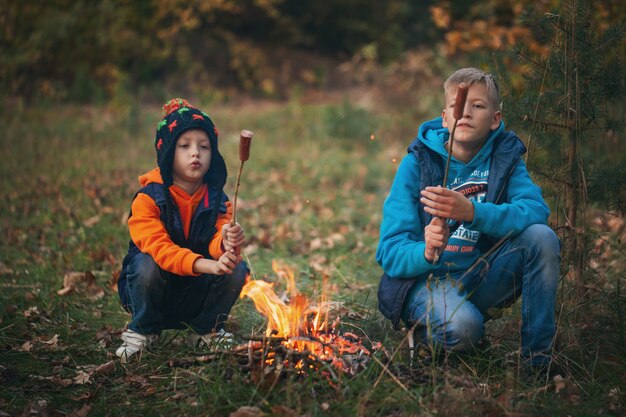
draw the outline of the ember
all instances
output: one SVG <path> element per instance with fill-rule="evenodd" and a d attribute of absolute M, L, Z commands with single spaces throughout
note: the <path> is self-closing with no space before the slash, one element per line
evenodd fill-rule
<path fill-rule="evenodd" d="M 273 366 L 279 362 L 280 368 L 291 367 L 297 370 L 325 368 L 326 372 L 334 373 L 330 367 L 353 374 L 364 365 L 371 352 L 364 347 L 356 334 L 348 332 L 339 335 L 337 328 L 340 322 L 340 315 L 332 320 L 331 315 L 335 303 L 329 302 L 326 295 L 327 276 L 324 276 L 320 300 L 315 304 L 297 290 L 294 271 L 286 265 L 273 261 L 272 266 L 278 277 L 286 281 L 288 301 L 284 301 L 277 296 L 274 290 L 274 284 L 261 280 L 252 280 L 246 283 L 241 293 L 241 297 L 247 296 L 252 299 L 257 310 L 269 320 L 264 338 L 266 354 L 261 356 L 265 366 Z M 255 350 L 251 343 L 249 349 Z"/>

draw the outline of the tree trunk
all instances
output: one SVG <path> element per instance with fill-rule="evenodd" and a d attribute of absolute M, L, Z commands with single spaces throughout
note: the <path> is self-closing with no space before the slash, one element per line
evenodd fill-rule
<path fill-rule="evenodd" d="M 584 253 L 583 249 L 584 241 L 581 230 L 578 225 L 579 221 L 578 216 L 580 199 L 581 195 L 580 188 L 580 178 L 578 166 L 578 156 L 577 152 L 578 142 L 577 128 L 571 127 L 569 133 L 569 143 L 567 157 L 568 179 L 566 183 L 566 202 L 567 220 L 569 224 L 570 235 L 567 244 L 567 251 L 570 262 L 570 272 L 579 293 L 580 294 L 584 293 L 584 279 L 583 275 L 584 265 Z"/>

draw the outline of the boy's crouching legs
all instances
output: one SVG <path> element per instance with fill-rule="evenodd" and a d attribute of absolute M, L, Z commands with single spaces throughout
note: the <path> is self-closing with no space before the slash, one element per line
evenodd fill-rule
<path fill-rule="evenodd" d="M 160 269 L 149 255 L 141 253 L 136 255 L 126 268 L 126 277 L 127 281 L 124 290 L 120 293 L 122 304 L 131 313 L 132 317 L 127 330 L 122 333 L 121 338 L 123 342 L 120 347 L 116 350 L 116 354 L 124 364 L 133 357 L 139 356 L 143 350 L 147 349 L 157 341 L 162 328 L 161 309 L 164 292 L 165 282 Z"/>
<path fill-rule="evenodd" d="M 433 343 L 435 348 L 440 347 L 446 350 L 458 352 L 469 350 L 479 342 L 483 334 L 484 329 L 483 322 L 483 316 L 477 308 L 468 300 L 465 292 L 459 292 L 455 281 L 445 280 L 424 284 L 415 294 L 411 300 L 407 300 L 406 321 L 411 326 L 418 322 L 416 333 L 422 337 L 422 341 L 426 343 Z"/>
<path fill-rule="evenodd" d="M 550 359 L 554 335 L 556 331 L 554 313 L 559 276 L 560 254 L 560 245 L 557 236 L 550 227 L 543 225 L 532 225 L 518 237 L 519 244 L 527 248 L 525 267 L 522 285 L 522 356 L 535 366 L 547 363 Z"/>
<path fill-rule="evenodd" d="M 132 315 L 132 319 L 128 326 L 130 330 L 143 335 L 161 334 L 162 326 L 162 306 L 164 297 L 166 282 L 159 267 L 150 255 L 141 253 L 136 255 L 127 268 L 127 278 L 128 282 L 125 297 L 123 297 L 123 303 Z"/>
<path fill-rule="evenodd" d="M 245 263 L 243 261 L 237 265 L 232 274 L 219 276 L 208 276 L 207 279 L 214 280 L 204 301 L 202 310 L 199 315 L 192 320 L 189 324 L 194 332 L 200 335 L 222 330 L 232 307 L 239 297 L 249 271 Z"/>

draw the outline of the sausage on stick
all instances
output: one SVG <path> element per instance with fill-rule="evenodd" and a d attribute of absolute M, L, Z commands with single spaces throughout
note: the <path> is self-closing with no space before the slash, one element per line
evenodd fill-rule
<path fill-rule="evenodd" d="M 452 131 L 450 136 L 448 154 L 444 173 L 444 177 L 442 187 L 446 189 L 450 164 L 453 151 L 454 137 L 458 121 L 463 117 L 463 114 L 467 97 L 469 86 L 467 83 L 462 83 L 458 85 L 453 114 L 455 120 Z M 434 263 L 438 262 L 440 256 L 440 252 L 444 248 L 438 248 L 435 252 Z"/>

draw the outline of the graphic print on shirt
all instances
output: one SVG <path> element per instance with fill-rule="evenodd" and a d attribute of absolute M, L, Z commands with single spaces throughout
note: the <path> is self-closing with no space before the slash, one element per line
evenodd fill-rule
<path fill-rule="evenodd" d="M 453 180 L 449 188 L 462 194 L 471 201 L 483 202 L 487 191 L 487 182 L 489 173 L 489 169 L 481 170 L 476 168 L 468 177 L 458 177 Z M 446 251 L 453 252 L 467 253 L 473 251 L 476 243 L 480 237 L 480 232 L 466 228 L 462 223 L 450 237 Z"/>

